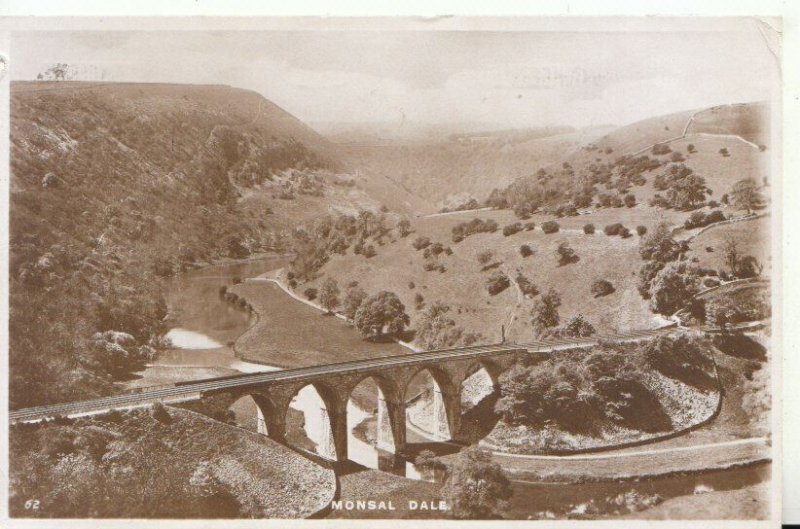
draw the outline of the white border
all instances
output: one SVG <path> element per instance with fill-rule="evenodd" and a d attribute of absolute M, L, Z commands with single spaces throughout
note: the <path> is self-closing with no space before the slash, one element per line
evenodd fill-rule
<path fill-rule="evenodd" d="M 258 15 L 372 16 L 385 15 L 414 15 L 416 29 L 442 29 L 459 25 L 464 21 L 441 15 L 628 15 L 775 16 L 783 17 L 784 38 L 783 45 L 783 119 L 784 159 L 775 161 L 777 169 L 782 165 L 786 175 L 800 175 L 800 159 L 797 153 L 799 135 L 800 80 L 797 57 L 800 5 L 778 0 L 699 1 L 643 2 L 636 0 L 596 2 L 584 0 L 524 4 L 514 0 L 474 1 L 469 2 L 408 0 L 404 2 L 344 0 L 334 8 L 322 0 L 307 1 L 302 4 L 276 1 L 238 0 L 225 1 L 180 0 L 167 3 L 154 0 L 111 2 L 98 0 L 79 2 L 51 0 L 30 0 L 12 5 L 8 0 L 0 0 L 0 16 L 90 16 L 239 15 L 232 19 L 104 19 L 70 20 L 70 27 L 124 28 L 146 22 L 150 29 L 197 29 L 211 25 L 218 29 L 251 27 L 255 29 L 319 27 L 319 23 L 351 27 L 354 22 L 369 24 L 371 28 L 409 27 L 408 20 L 347 20 L 327 19 L 259 20 L 247 17 Z M 782 287 L 775 297 L 777 318 L 789 322 L 800 321 L 800 304 L 795 300 L 800 292 L 800 279 L 789 266 L 800 259 L 800 240 L 794 230 L 781 228 L 796 225 L 797 213 L 792 199 L 800 196 L 800 177 L 787 177 L 778 185 L 777 170 L 773 179 L 773 192 L 787 203 L 783 226 L 773 226 L 773 261 L 782 267 Z M 782 421 L 776 411 L 774 435 L 776 451 L 781 449 L 781 428 L 790 456 L 783 461 L 785 484 L 784 521 L 800 522 L 800 506 L 791 499 L 800 497 L 800 461 L 790 455 L 794 442 L 800 442 L 800 415 L 796 412 L 800 399 L 789 381 L 784 395 L 787 410 Z M 7 523 L 13 527 L 138 527 L 142 526 L 175 527 L 287 527 L 287 521 L 274 520 L 208 522 L 188 521 L 99 520 L 50 521 L 15 520 Z M 7 223 L 8 211 L 8 73 L 0 81 L 0 183 L 3 192 L 0 198 L 0 212 Z M 800 334 L 788 333 L 782 337 L 776 331 L 773 349 L 783 353 L 784 363 L 774 362 L 775 374 L 791 381 L 800 374 Z M 0 352 L 7 353 L 8 230 L 0 229 L 0 294 L 4 301 L 0 320 Z M 37 28 L 63 29 L 63 22 L 56 19 L 0 19 L 0 54 L 8 55 L 8 29 Z M 0 488 L 0 524 L 7 519 L 7 423 L 3 420 L 0 426 Z M 375 521 L 329 520 L 291 521 L 292 527 L 376 527 Z M 603 527 L 644 526 L 644 522 L 615 521 L 549 522 L 547 527 Z M 495 22 L 535 30 L 536 20 L 519 18 L 510 20 L 484 19 L 474 21 L 482 28 L 491 28 Z M 720 522 L 659 522 L 662 527 L 720 527 Z M 8 401 L 8 372 L 0 368 L 0 404 L 5 411 Z M 458 526 L 485 527 L 498 523 L 425 522 L 426 527 Z M 769 522 L 724 522 L 727 527 L 766 527 L 775 525 Z M 402 521 L 390 520 L 379 524 L 386 527 L 404 525 Z M 504 526 L 522 526 L 528 522 L 502 522 Z M 773 479 L 780 480 L 780 469 L 773 465 Z M 647 25 L 648 19 L 632 20 L 638 24 Z M 773 215 L 773 223 L 780 223 L 781 215 Z"/>

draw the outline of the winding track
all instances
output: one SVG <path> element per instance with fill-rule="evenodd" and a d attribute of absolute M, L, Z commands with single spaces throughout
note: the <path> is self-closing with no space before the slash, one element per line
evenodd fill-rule
<path fill-rule="evenodd" d="M 236 375 L 143 388 L 109 397 L 13 410 L 9 414 L 10 423 L 39 421 L 61 415 L 79 415 L 103 413 L 110 410 L 134 408 L 158 402 L 176 402 L 200 399 L 206 393 L 254 385 L 266 385 L 313 378 L 320 376 L 367 371 L 382 367 L 422 364 L 426 362 L 459 358 L 479 358 L 484 356 L 524 351 L 530 353 L 551 353 L 558 350 L 591 347 L 602 341 L 633 342 L 662 334 L 667 334 L 677 331 L 675 326 L 616 334 L 599 335 L 584 339 L 556 339 L 517 344 L 512 343 L 430 351 L 377 358 L 260 373 Z"/>

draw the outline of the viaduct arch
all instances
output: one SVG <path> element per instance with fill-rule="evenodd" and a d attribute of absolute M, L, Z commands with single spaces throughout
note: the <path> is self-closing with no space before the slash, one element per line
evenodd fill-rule
<path fill-rule="evenodd" d="M 489 375 L 496 392 L 499 374 L 509 367 L 522 355 L 530 356 L 523 350 L 506 350 L 486 358 L 438 358 L 427 361 L 379 366 L 342 373 L 322 373 L 315 376 L 238 386 L 217 391 L 207 391 L 204 395 L 226 393 L 237 399 L 247 395 L 252 397 L 258 408 L 259 430 L 275 441 L 286 444 L 286 420 L 292 400 L 305 386 L 313 385 L 324 403 L 330 430 L 330 450 L 320 455 L 334 461 L 348 460 L 348 435 L 347 404 L 357 386 L 368 378 L 374 380 L 382 396 L 375 404 L 378 414 L 378 448 L 391 453 L 403 453 L 407 443 L 407 402 L 415 396 L 409 386 L 416 375 L 428 371 L 435 382 L 434 393 L 434 437 L 438 440 L 460 440 L 462 410 L 461 397 L 462 382 L 482 367 Z"/>

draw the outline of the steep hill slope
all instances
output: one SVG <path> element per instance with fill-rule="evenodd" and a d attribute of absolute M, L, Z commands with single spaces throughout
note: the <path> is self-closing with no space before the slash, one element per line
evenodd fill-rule
<path fill-rule="evenodd" d="M 188 266 L 219 257 L 244 257 L 253 252 L 289 248 L 288 230 L 334 205 L 380 207 L 344 174 L 331 144 L 291 115 L 255 93 L 223 86 L 67 83 L 12 83 L 11 112 L 11 212 L 10 237 L 11 323 L 11 400 L 14 407 L 108 392 L 111 378 L 150 358 L 166 308 L 159 292 L 159 280 Z M 91 339 L 93 333 L 114 330 L 131 336 L 108 341 Z"/>

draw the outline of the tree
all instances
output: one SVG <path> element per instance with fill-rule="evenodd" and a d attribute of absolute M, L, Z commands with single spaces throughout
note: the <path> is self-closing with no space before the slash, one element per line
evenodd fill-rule
<path fill-rule="evenodd" d="M 493 296 L 501 292 L 507 288 L 510 284 L 509 278 L 504 273 L 499 271 L 495 271 L 487 280 L 487 289 L 489 294 Z"/>
<path fill-rule="evenodd" d="M 558 258 L 558 262 L 560 266 L 563 266 L 575 262 L 579 259 L 574 249 L 572 249 L 566 241 L 562 241 L 559 245 L 556 250 L 556 254 Z"/>
<path fill-rule="evenodd" d="M 337 282 L 332 278 L 327 278 L 320 289 L 319 297 L 320 303 L 330 314 L 340 303 L 339 298 L 340 291 Z"/>
<path fill-rule="evenodd" d="M 491 250 L 485 250 L 480 252 L 477 256 L 478 263 L 483 266 L 489 265 L 494 256 L 494 252 Z"/>
<path fill-rule="evenodd" d="M 455 345 L 461 337 L 463 333 L 463 329 L 456 327 L 455 321 L 447 316 L 450 311 L 450 307 L 441 301 L 435 301 L 424 311 L 420 319 L 416 337 L 417 342 L 426 350 L 439 349 Z"/>
<path fill-rule="evenodd" d="M 355 286 L 348 289 L 343 305 L 343 310 L 344 314 L 349 321 L 354 321 L 357 312 L 360 307 L 367 296 L 367 294 L 362 288 Z"/>
<path fill-rule="evenodd" d="M 423 236 L 418 236 L 414 241 L 412 245 L 417 250 L 421 250 L 425 248 L 431 244 L 430 238 Z"/>
<path fill-rule="evenodd" d="M 737 182 L 730 193 L 730 197 L 737 208 L 741 210 L 747 210 L 748 215 L 752 213 L 753 209 L 760 207 L 763 203 L 764 198 L 759 189 L 755 178 L 745 178 Z"/>
<path fill-rule="evenodd" d="M 541 224 L 542 231 L 546 234 L 551 234 L 559 231 L 560 225 L 555 221 L 547 221 Z"/>
<path fill-rule="evenodd" d="M 730 274 L 735 275 L 739 267 L 739 262 L 740 254 L 738 244 L 735 238 L 728 236 L 725 240 L 723 248 L 724 258 Z"/>
<path fill-rule="evenodd" d="M 558 310 L 561 304 L 561 299 L 558 293 L 552 288 L 537 300 L 531 311 L 532 323 L 537 333 L 542 334 L 549 329 L 557 326 L 560 320 Z"/>
<path fill-rule="evenodd" d="M 593 335 L 596 331 L 594 327 L 584 318 L 582 314 L 579 314 L 575 316 L 565 325 L 561 334 L 568 337 L 587 337 Z"/>
<path fill-rule="evenodd" d="M 519 250 L 520 254 L 523 258 L 531 256 L 534 253 L 530 245 L 525 244 L 520 246 Z"/>
<path fill-rule="evenodd" d="M 319 291 L 315 288 L 311 287 L 305 289 L 304 294 L 308 300 L 312 300 L 316 299 L 318 292 Z"/>
<path fill-rule="evenodd" d="M 406 325 L 410 324 L 410 318 L 405 312 L 405 307 L 396 294 L 388 291 L 382 291 L 365 300 L 356 312 L 354 322 L 356 327 L 364 337 L 374 337 L 384 333 L 396 335 L 403 331 Z"/>
<path fill-rule="evenodd" d="M 594 224 L 590 223 L 588 223 L 583 226 L 583 230 L 585 234 L 594 234 L 595 232 L 595 228 Z"/>
<path fill-rule="evenodd" d="M 411 224 L 409 220 L 404 218 L 398 222 L 397 227 L 400 237 L 404 237 L 408 236 L 411 232 Z"/>
<path fill-rule="evenodd" d="M 650 291 L 651 309 L 655 312 L 665 315 L 670 315 L 687 306 L 688 303 L 699 290 L 697 279 L 692 270 L 687 269 L 685 265 L 680 263 L 670 263 L 660 271 L 656 275 L 651 284 Z"/>
<path fill-rule="evenodd" d="M 665 223 L 660 223 L 652 233 L 641 240 L 639 250 L 642 259 L 647 260 L 651 260 L 663 263 L 673 260 L 677 257 L 680 251 L 680 247 L 676 241 L 672 238 L 670 227 Z"/>
<path fill-rule="evenodd" d="M 613 293 L 615 290 L 611 282 L 601 279 L 594 282 L 591 287 L 591 291 L 594 297 L 601 297 Z"/>
<path fill-rule="evenodd" d="M 518 222 L 504 226 L 503 231 L 503 235 L 507 237 L 522 231 L 523 227 L 521 223 Z"/>
<path fill-rule="evenodd" d="M 442 490 L 442 495 L 446 500 L 453 516 L 460 519 L 489 519 L 501 517 L 502 510 L 512 495 L 511 484 L 501 466 L 491 461 L 491 454 L 476 447 L 470 447 L 459 453 L 450 467 L 448 477 Z"/>
<path fill-rule="evenodd" d="M 624 199 L 624 203 L 626 207 L 631 208 L 635 206 L 636 204 L 636 199 L 634 195 L 630 193 L 629 193 L 625 195 Z"/>

